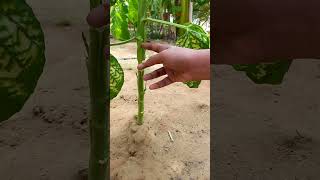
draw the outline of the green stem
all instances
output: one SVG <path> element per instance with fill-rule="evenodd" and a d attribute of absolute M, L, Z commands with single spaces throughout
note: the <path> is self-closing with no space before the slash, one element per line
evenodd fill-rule
<path fill-rule="evenodd" d="M 146 18 L 142 21 L 145 21 L 154 22 L 167 25 L 176 27 L 182 29 L 187 30 L 187 26 L 179 24 L 166 21 L 156 19 L 150 18 Z"/>
<path fill-rule="evenodd" d="M 107 37 L 108 30 L 101 32 L 91 27 L 90 30 L 90 45 L 89 50 L 88 71 L 88 75 L 90 91 L 90 117 L 89 121 L 90 135 L 90 157 L 88 177 L 89 180 L 105 180 L 109 175 L 109 104 L 109 94 L 108 90 L 109 80 L 108 65 L 105 54 L 104 47 L 106 41 L 110 41 Z M 92 9 L 103 3 L 103 0 L 90 0 L 90 8 Z"/>
<path fill-rule="evenodd" d="M 130 42 L 136 39 L 136 37 L 133 37 L 127 40 L 115 43 L 109 45 L 111 46 L 115 46 L 125 44 Z"/>
<path fill-rule="evenodd" d="M 184 24 L 189 22 L 189 10 L 190 0 L 181 0 L 181 16 L 179 20 L 179 24 Z M 178 36 L 182 36 L 180 35 L 184 34 L 185 30 L 181 29 L 179 29 L 178 32 Z"/>
<path fill-rule="evenodd" d="M 141 48 L 141 44 L 145 41 L 146 36 L 145 31 L 145 21 L 144 21 L 146 14 L 147 4 L 147 0 L 139 0 L 138 3 L 138 15 L 137 34 L 137 56 L 138 64 L 142 63 L 145 59 L 145 49 Z M 137 122 L 138 126 L 143 124 L 144 112 L 144 99 L 145 89 L 143 77 L 144 75 L 144 71 L 142 70 L 143 71 L 138 71 L 137 76 L 138 96 L 138 109 Z"/>

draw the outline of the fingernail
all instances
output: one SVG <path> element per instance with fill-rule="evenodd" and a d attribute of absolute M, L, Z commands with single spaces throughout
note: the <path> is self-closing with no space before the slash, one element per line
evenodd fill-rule
<path fill-rule="evenodd" d="M 150 84 L 149 89 L 152 90 L 156 89 L 156 85 L 151 85 Z"/>
<path fill-rule="evenodd" d="M 143 68 L 143 64 L 139 64 L 137 67 L 138 70 L 141 70 Z"/>

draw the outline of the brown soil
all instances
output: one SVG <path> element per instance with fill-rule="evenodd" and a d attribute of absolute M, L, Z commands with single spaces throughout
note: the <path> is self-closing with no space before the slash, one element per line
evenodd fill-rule
<path fill-rule="evenodd" d="M 234 71 L 230 66 L 216 66 L 213 70 L 214 81 L 213 92 L 213 127 L 212 132 L 214 138 L 210 140 L 214 143 L 213 152 L 214 162 L 213 167 L 214 169 L 213 178 L 217 180 L 318 180 L 320 176 L 320 158 L 319 154 L 320 148 L 320 125 L 319 116 L 320 112 L 319 105 L 320 80 L 319 76 L 320 70 L 320 64 L 319 60 L 313 60 L 305 61 L 297 60 L 293 64 L 285 78 L 283 84 L 278 86 L 262 85 L 256 85 L 246 77 L 243 73 Z"/>

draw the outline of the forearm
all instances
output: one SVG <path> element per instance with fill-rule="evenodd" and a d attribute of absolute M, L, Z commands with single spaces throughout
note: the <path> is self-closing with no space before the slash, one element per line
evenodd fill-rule
<path fill-rule="evenodd" d="M 214 55 L 213 62 L 216 64 L 228 64 L 253 63 L 302 58 L 316 58 L 320 57 L 320 51 L 317 44 L 320 40 L 320 17 L 317 12 L 320 8 L 320 1 L 312 0 L 301 1 L 297 0 L 285 1 L 278 1 L 260 0 L 261 1 L 250 0 L 237 1 L 229 0 L 216 2 L 216 6 L 214 20 Z"/>

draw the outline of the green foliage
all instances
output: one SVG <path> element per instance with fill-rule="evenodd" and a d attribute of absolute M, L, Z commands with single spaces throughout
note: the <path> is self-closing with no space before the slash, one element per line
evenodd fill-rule
<path fill-rule="evenodd" d="M 200 24 L 205 23 L 209 21 L 210 21 L 210 10 L 211 12 L 210 6 L 210 2 L 204 3 L 202 4 L 201 2 L 200 4 L 196 2 L 194 2 L 193 9 L 193 19 L 197 20 L 199 23 Z"/>
<path fill-rule="evenodd" d="M 187 27 L 187 29 L 183 35 L 177 40 L 176 45 L 182 47 L 194 49 L 209 49 L 210 47 L 210 38 L 208 34 L 203 30 L 201 26 L 196 25 L 194 24 L 188 23 L 184 25 L 188 26 Z M 198 88 L 201 82 L 202 81 L 191 81 L 189 82 L 185 82 L 186 85 L 190 88 Z"/>
<path fill-rule="evenodd" d="M 110 0 L 110 6 L 113 6 L 116 2 L 116 0 Z"/>
<path fill-rule="evenodd" d="M 31 8 L 26 4 L 24 0 L 2 0 L 0 3 L 0 100 L 0 122 L 8 119 L 9 118 L 21 109 L 31 94 L 33 93 L 39 78 L 42 73 L 45 62 L 45 52 L 44 36 L 40 24 L 34 15 Z"/>
<path fill-rule="evenodd" d="M 196 4 L 197 5 L 203 6 L 201 5 L 203 5 L 211 3 L 210 2 L 210 0 L 192 0 L 192 2 Z"/>
<path fill-rule="evenodd" d="M 114 56 L 110 54 L 110 100 L 111 100 L 117 96 L 121 89 L 124 83 L 124 73 L 122 68 L 118 61 Z"/>
<path fill-rule="evenodd" d="M 201 26 L 190 23 L 186 23 L 188 24 L 184 24 L 187 28 L 187 29 L 184 34 L 180 37 L 179 38 L 176 43 L 179 46 L 194 49 L 209 49 L 210 47 L 210 38 L 208 34 Z"/>
<path fill-rule="evenodd" d="M 138 16 L 138 1 L 136 0 L 127 0 L 129 1 L 128 14 L 128 18 L 129 22 L 130 22 L 136 26 L 137 26 Z"/>
<path fill-rule="evenodd" d="M 122 0 L 118 0 L 111 8 L 111 12 L 110 16 L 111 20 L 111 33 L 113 37 L 119 40 L 126 40 L 130 39 L 130 35 L 128 27 L 129 20 L 128 19 L 129 17 L 128 12 L 129 14 L 128 7 L 129 9 L 128 4 L 126 1 Z"/>
<path fill-rule="evenodd" d="M 268 63 L 255 64 L 241 65 L 233 65 L 233 68 L 238 71 L 244 71 L 246 74 L 254 83 L 259 84 L 272 84 L 274 85 L 281 84 L 283 80 L 284 76 L 288 71 L 290 67 L 292 61 L 280 61 L 282 62 Z"/>

